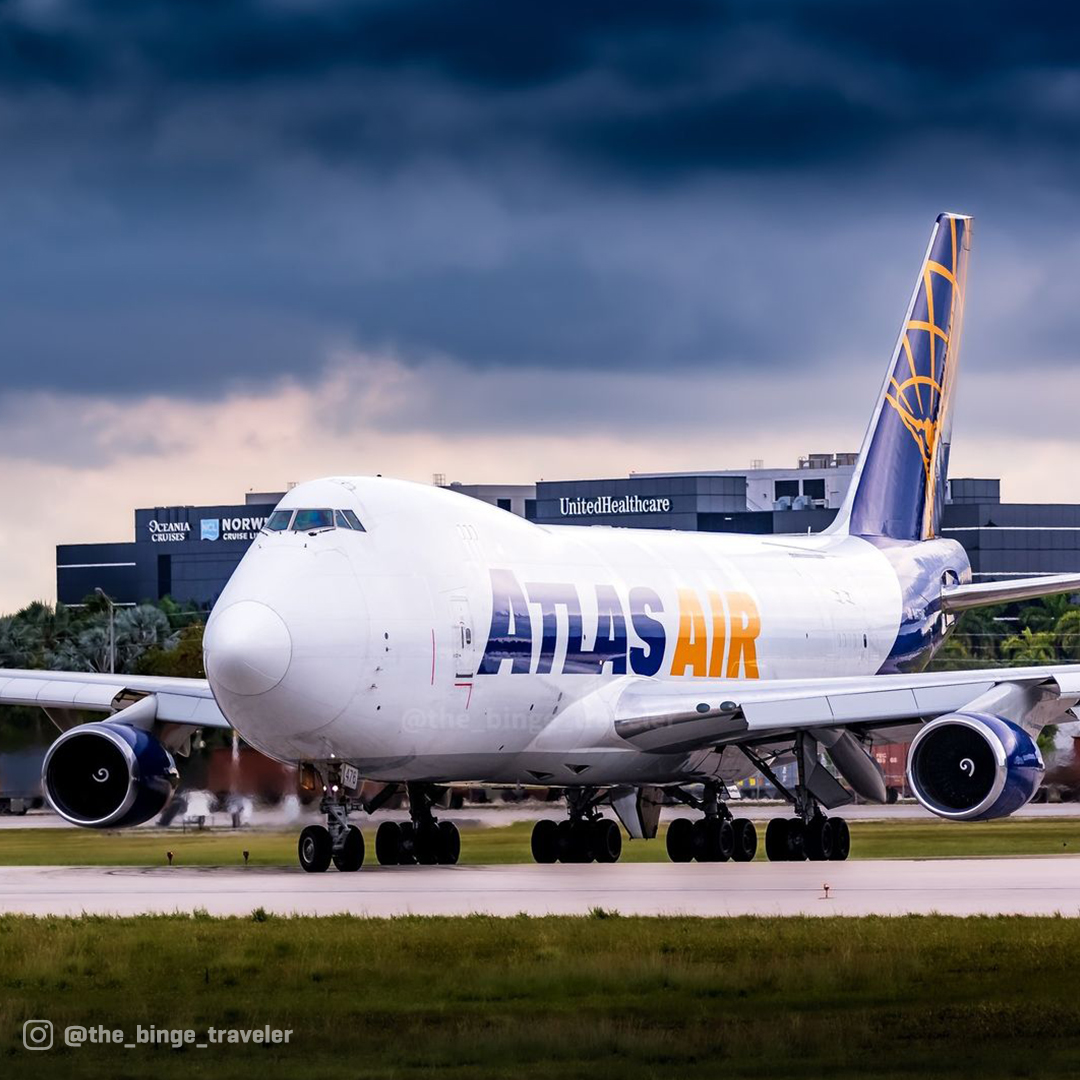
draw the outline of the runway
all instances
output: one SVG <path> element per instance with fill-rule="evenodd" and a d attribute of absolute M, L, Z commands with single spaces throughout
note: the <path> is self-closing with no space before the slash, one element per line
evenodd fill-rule
<path fill-rule="evenodd" d="M 823 915 L 979 914 L 1080 915 L 1080 856 L 998 859 L 858 860 L 842 863 L 665 864 L 367 868 L 353 874 L 308 875 L 299 869 L 0 867 L 0 911 L 44 915 L 171 913 L 204 909 L 213 915 L 247 915 L 259 906 L 276 914 L 433 915 L 587 914 L 595 906 L 627 915 Z"/>

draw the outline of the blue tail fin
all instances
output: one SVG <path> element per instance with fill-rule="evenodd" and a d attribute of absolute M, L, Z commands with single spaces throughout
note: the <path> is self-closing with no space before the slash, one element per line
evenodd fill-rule
<path fill-rule="evenodd" d="M 943 213 L 936 221 L 897 345 L 844 503 L 832 530 L 863 536 L 883 536 L 904 540 L 926 540 L 938 534 L 944 498 L 951 434 L 951 407 L 958 361 L 972 223 L 971 217 Z"/>

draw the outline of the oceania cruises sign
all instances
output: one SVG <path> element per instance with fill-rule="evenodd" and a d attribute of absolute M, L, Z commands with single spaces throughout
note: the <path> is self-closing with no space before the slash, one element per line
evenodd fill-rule
<path fill-rule="evenodd" d="M 148 526 L 151 541 L 158 542 L 181 542 L 186 540 L 190 531 L 190 523 L 183 521 L 179 522 L 173 521 L 159 521 L 155 519 L 149 521 Z"/>
<path fill-rule="evenodd" d="M 653 498 L 634 495 L 625 496 L 599 496 L 591 499 L 579 498 L 560 498 L 559 503 L 561 516 L 597 516 L 601 515 L 665 513 L 671 510 L 671 502 L 669 498 Z"/>

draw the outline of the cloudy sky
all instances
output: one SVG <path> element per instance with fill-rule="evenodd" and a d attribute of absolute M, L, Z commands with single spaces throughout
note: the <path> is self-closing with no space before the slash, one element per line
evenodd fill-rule
<path fill-rule="evenodd" d="M 666 469 L 791 464 L 801 452 L 856 449 L 935 214 L 946 208 L 977 215 L 953 456 L 953 475 L 1000 475 L 1011 501 L 1080 500 L 1074 415 L 1080 396 L 1080 31 L 1061 4 L 908 0 L 885 6 L 854 0 L 595 0 L 564 4 L 526 0 L 212 0 L 0 0 L 0 611 L 53 595 L 55 543 L 130 538 L 133 506 L 224 501 L 323 473 L 380 472 L 428 482 L 435 471 L 463 481 L 525 481 Z"/>

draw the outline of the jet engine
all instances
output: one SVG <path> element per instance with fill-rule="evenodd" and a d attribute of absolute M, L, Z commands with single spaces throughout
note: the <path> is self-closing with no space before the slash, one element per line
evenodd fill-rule
<path fill-rule="evenodd" d="M 961 712 L 940 717 L 923 727 L 911 744 L 907 767 L 908 781 L 919 802 L 936 815 L 953 820 L 988 820 L 1009 815 L 1027 803 L 1038 789 L 1045 769 L 1041 755 L 1033 739 L 1015 723 L 987 713 Z"/>
<path fill-rule="evenodd" d="M 138 825 L 159 814 L 169 802 L 178 782 L 178 773 L 172 756 L 166 747 L 149 732 L 124 723 L 99 722 L 80 725 L 65 732 L 49 748 L 43 761 L 42 788 L 52 807 L 70 823 L 89 828 L 115 828 Z"/>

